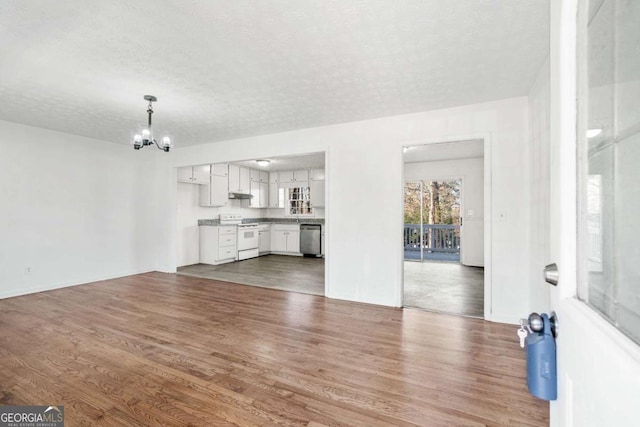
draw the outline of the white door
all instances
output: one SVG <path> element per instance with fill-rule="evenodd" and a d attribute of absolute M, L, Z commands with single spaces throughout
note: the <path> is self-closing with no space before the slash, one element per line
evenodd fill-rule
<path fill-rule="evenodd" d="M 640 69 L 638 50 L 640 43 L 640 1 L 606 0 L 595 2 L 564 0 L 551 2 L 550 103 L 550 261 L 559 264 L 559 285 L 550 289 L 551 303 L 559 317 L 558 356 L 558 400 L 551 403 L 551 426 L 640 426 L 639 398 L 640 394 L 640 288 L 639 246 L 640 232 L 636 217 L 640 202 L 640 177 L 637 172 L 640 161 Z M 587 139 L 587 129 L 593 135 L 600 132 L 591 139 Z M 577 95 L 579 115 L 574 110 Z M 576 63 L 576 44 L 579 48 Z"/>

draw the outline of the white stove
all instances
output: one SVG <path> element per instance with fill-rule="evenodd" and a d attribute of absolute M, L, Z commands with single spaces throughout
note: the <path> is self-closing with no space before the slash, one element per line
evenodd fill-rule
<path fill-rule="evenodd" d="M 258 257 L 259 253 L 259 238 L 258 223 L 242 223 L 242 216 L 238 214 L 220 214 L 219 219 L 221 225 L 237 225 L 237 261 Z"/>

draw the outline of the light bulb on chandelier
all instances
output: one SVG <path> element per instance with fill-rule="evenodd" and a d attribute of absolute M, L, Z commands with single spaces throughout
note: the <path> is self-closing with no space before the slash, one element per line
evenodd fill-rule
<path fill-rule="evenodd" d="M 152 103 L 157 101 L 156 97 L 152 95 L 145 95 L 144 99 L 149 102 L 147 111 L 148 115 L 148 125 L 141 124 L 131 133 L 131 142 L 135 150 L 139 150 L 145 146 L 156 144 L 157 148 L 166 152 L 169 152 L 171 147 L 173 146 L 173 142 L 171 136 L 166 134 L 162 136 L 160 144 L 155 140 L 153 135 L 152 120 L 153 108 Z"/>

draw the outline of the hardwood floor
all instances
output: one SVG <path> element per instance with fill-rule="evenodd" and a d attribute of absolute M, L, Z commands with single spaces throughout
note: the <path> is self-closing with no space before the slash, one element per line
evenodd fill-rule
<path fill-rule="evenodd" d="M 268 255 L 241 261 L 218 265 L 198 264 L 178 268 L 178 273 L 199 277 L 235 283 L 317 295 L 324 295 L 325 283 L 324 270 L 326 261 L 322 258 L 275 255 Z"/>
<path fill-rule="evenodd" d="M 513 326 L 407 309 L 395 309 L 170 274 L 150 273 L 8 299 L 0 300 L 0 404 L 65 404 L 66 426 L 192 425 L 197 426 L 240 425 L 481 426 L 548 426 L 548 404 L 530 396 L 526 390 L 524 352 L 519 348 Z"/>
<path fill-rule="evenodd" d="M 484 269 L 480 267 L 467 267 L 458 263 L 446 262 L 434 262 L 430 261 L 422 262 L 404 261 L 404 306 L 420 308 L 432 311 L 482 318 L 484 317 Z"/>

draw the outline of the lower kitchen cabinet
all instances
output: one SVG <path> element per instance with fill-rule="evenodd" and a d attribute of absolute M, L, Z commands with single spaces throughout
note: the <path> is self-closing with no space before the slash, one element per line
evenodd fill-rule
<path fill-rule="evenodd" d="M 299 224 L 272 224 L 271 241 L 271 252 L 290 254 L 300 254 L 300 237 Z"/>
<path fill-rule="evenodd" d="M 200 226 L 200 263 L 215 265 L 235 261 L 237 254 L 237 228 L 234 224 L 230 226 Z"/>
<path fill-rule="evenodd" d="M 261 224 L 258 229 L 259 231 L 259 255 L 265 255 L 271 252 L 271 233 L 269 224 Z"/>

